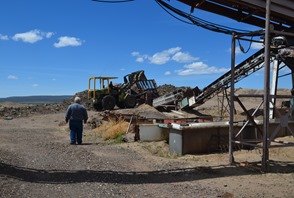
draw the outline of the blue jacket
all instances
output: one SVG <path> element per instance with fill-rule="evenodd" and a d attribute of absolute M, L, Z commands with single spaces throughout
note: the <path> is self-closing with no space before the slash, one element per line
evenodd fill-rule
<path fill-rule="evenodd" d="M 83 121 L 85 122 L 83 123 L 86 123 L 88 119 L 88 115 L 86 109 L 83 105 L 76 103 L 74 103 L 70 105 L 67 110 L 65 117 L 66 122 L 68 122 L 68 120 Z"/>

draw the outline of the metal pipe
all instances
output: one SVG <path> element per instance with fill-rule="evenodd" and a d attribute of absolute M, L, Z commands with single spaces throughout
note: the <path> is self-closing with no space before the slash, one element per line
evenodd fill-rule
<path fill-rule="evenodd" d="M 293 33 L 282 31 L 271 30 L 271 32 L 276 34 L 279 35 L 283 35 L 287 36 L 294 37 L 294 33 Z"/>
<path fill-rule="evenodd" d="M 279 73 L 279 61 L 277 57 L 276 57 L 273 63 L 272 76 L 272 83 L 270 91 L 270 95 L 272 95 L 272 96 L 277 94 L 278 79 Z M 270 110 L 269 114 L 269 118 L 272 119 L 275 117 L 275 113 L 274 110 L 276 103 L 276 99 L 275 97 L 271 97 L 271 103 L 269 105 Z"/>
<path fill-rule="evenodd" d="M 269 100 L 270 80 L 270 30 L 270 25 L 271 5 L 271 0 L 266 0 L 266 12 L 265 33 L 265 49 L 264 54 L 265 60 L 264 81 L 264 114 L 263 121 L 264 119 L 264 124 L 263 129 L 264 127 L 263 134 L 263 146 L 262 165 L 262 171 L 267 171 L 268 162 L 269 158 L 269 143 L 268 139 L 269 123 Z"/>

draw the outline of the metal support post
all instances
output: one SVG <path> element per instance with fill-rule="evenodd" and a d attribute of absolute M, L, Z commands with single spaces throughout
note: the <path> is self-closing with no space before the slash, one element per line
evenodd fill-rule
<path fill-rule="evenodd" d="M 229 130 L 229 160 L 230 164 L 232 164 L 234 163 L 233 150 L 233 142 L 234 120 L 234 93 L 235 95 L 234 87 L 235 69 L 235 46 L 236 44 L 235 35 L 233 32 L 232 36 L 231 55 L 231 78 L 230 97 L 230 120 L 229 125 L 230 123 Z"/>
<path fill-rule="evenodd" d="M 269 142 L 268 138 L 269 124 L 269 104 L 270 74 L 270 24 L 271 4 L 271 0 L 266 0 L 266 13 L 265 34 L 265 50 L 264 54 L 265 60 L 264 81 L 264 113 L 263 122 L 264 124 L 263 129 L 264 127 L 263 134 L 263 146 L 262 165 L 262 171 L 267 171 L 268 162 L 269 158 Z"/>

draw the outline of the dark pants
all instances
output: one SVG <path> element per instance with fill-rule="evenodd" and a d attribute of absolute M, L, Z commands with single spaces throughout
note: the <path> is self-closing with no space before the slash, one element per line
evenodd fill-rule
<path fill-rule="evenodd" d="M 77 144 L 75 143 L 82 144 L 83 125 L 83 121 L 77 120 L 71 120 L 69 121 L 70 135 L 70 143 L 73 144 Z"/>

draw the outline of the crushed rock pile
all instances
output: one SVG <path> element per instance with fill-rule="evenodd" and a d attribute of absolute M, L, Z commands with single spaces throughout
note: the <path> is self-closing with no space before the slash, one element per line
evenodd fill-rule
<path fill-rule="evenodd" d="M 169 84 L 163 84 L 165 85 L 158 86 L 157 90 L 160 96 L 170 93 L 172 93 L 173 92 L 181 89 L 186 90 L 187 88 L 191 88 L 190 87 L 186 87 L 182 86 L 183 87 L 177 87 L 173 85 Z"/>
<path fill-rule="evenodd" d="M 141 117 L 139 118 L 150 119 L 166 119 L 167 117 L 166 115 L 159 111 L 155 108 L 147 104 L 143 104 L 135 108 L 131 109 L 121 109 L 115 110 L 116 112 L 121 114 L 124 115 L 135 115 Z"/>
<path fill-rule="evenodd" d="M 100 126 L 104 123 L 102 122 L 106 122 L 110 119 L 116 120 L 123 119 L 127 121 L 129 121 L 130 120 L 132 116 L 136 116 L 139 119 L 153 120 L 154 119 L 167 119 L 168 117 L 163 113 L 159 111 L 153 107 L 146 104 L 143 104 L 139 106 L 132 109 L 118 109 L 109 111 L 109 110 L 106 111 L 96 112 L 93 116 L 89 117 L 88 123 L 91 127 L 92 129 Z"/>

